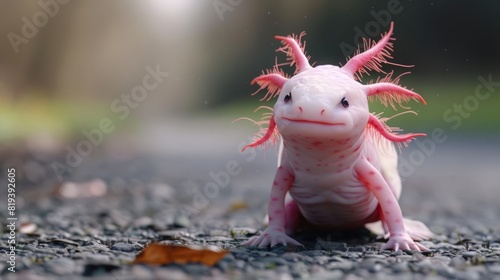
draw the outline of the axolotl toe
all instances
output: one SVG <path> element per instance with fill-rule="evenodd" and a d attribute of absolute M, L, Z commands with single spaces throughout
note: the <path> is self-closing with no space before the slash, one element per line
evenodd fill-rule
<path fill-rule="evenodd" d="M 398 202 L 401 192 L 401 182 L 397 168 L 397 154 L 394 144 L 405 144 L 416 137 L 426 135 L 421 133 L 395 134 L 395 129 L 387 126 L 384 119 L 370 113 L 368 103 L 370 97 L 378 98 L 383 104 L 392 106 L 413 100 L 426 104 L 420 95 L 399 85 L 399 77 L 392 79 L 392 71 L 374 84 L 363 85 L 359 81 L 361 75 L 371 70 L 382 72 L 381 67 L 391 57 L 393 24 L 391 22 L 390 31 L 377 42 L 365 41 L 364 52 L 359 51 L 341 67 L 330 65 L 311 66 L 304 50 L 301 36 L 275 37 L 284 45 L 277 50 L 286 53 L 291 67 L 295 65 L 296 70 L 293 76 L 286 76 L 279 63 L 252 81 L 268 91 L 263 100 L 277 99 L 275 105 L 263 120 L 255 123 L 263 126 L 255 142 L 244 148 L 251 148 L 270 142 L 279 142 L 279 161 L 271 192 L 268 207 L 269 225 L 261 234 L 246 241 L 242 245 L 263 247 L 281 244 L 301 245 L 288 235 L 300 226 L 304 219 L 312 228 L 335 229 L 348 229 L 378 222 L 390 239 L 382 249 L 427 250 L 424 246 L 414 241 L 432 237 L 430 230 L 420 222 L 404 219 Z M 285 202 L 287 194 L 292 198 Z"/>

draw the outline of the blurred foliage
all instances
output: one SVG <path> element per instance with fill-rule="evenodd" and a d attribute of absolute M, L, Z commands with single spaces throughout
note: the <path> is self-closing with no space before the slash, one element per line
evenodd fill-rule
<path fill-rule="evenodd" d="M 391 121 L 391 125 L 399 125 L 407 130 L 408 124 L 448 126 L 443 121 L 443 112 L 473 93 L 477 76 L 493 73 L 493 80 L 498 80 L 499 67 L 500 23 L 497 19 L 500 2 L 459 0 L 425 1 L 396 0 L 356 1 L 233 1 L 234 6 L 220 15 L 211 1 L 184 0 L 123 2 L 118 0 L 103 1 L 72 1 L 53 9 L 53 14 L 19 48 L 17 53 L 6 35 L 0 42 L 0 140 L 15 140 L 46 133 L 62 139 L 81 136 L 82 129 L 95 127 L 99 119 L 111 115 L 110 104 L 143 83 L 146 67 L 159 65 L 161 70 L 172 74 L 140 103 L 125 123 L 147 121 L 153 117 L 169 121 L 197 114 L 250 115 L 258 97 L 250 98 L 249 94 L 256 90 L 249 82 L 263 70 L 273 67 L 278 43 L 272 36 L 307 31 L 307 52 L 316 64 L 342 64 L 349 54 L 342 50 L 342 44 L 356 46 L 365 35 L 376 39 L 389 28 L 383 21 L 395 21 L 394 63 L 415 64 L 410 76 L 404 78 L 403 85 L 412 87 L 429 101 L 427 106 L 408 104 L 421 116 L 402 116 Z M 15 33 L 22 36 L 26 23 L 45 10 L 38 1 L 6 1 L 0 12 L 2 34 Z M 463 129 L 496 129 L 500 114 L 495 107 L 498 102 L 497 93 L 488 100 L 480 103 L 480 109 L 463 122 Z M 388 4 L 396 2 L 402 10 L 386 19 Z M 375 36 L 369 34 L 369 24 L 379 25 Z"/>
<path fill-rule="evenodd" d="M 100 120 L 105 117 L 110 117 L 111 112 L 100 103 L 95 102 L 81 103 L 68 102 L 63 100 L 43 97 L 38 94 L 34 94 L 15 102 L 5 100 L 0 100 L 0 117 L 1 121 L 0 130 L 0 141 L 15 141 L 27 138 L 49 135 L 58 140 L 68 141 L 73 137 L 80 134 L 83 129 L 92 129 L 97 127 Z"/>

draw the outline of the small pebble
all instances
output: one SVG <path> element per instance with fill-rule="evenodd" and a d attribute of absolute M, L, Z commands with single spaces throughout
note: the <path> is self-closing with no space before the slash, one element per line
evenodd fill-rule
<path fill-rule="evenodd" d="M 72 259 L 63 257 L 64 258 L 56 258 L 51 260 L 45 264 L 45 267 L 48 272 L 53 273 L 60 276 L 74 274 L 76 269 L 76 265 L 75 263 Z"/>
<path fill-rule="evenodd" d="M 116 243 L 111 246 L 111 250 L 126 252 L 136 252 L 142 249 L 138 244 L 125 243 L 119 242 L 120 243 Z"/>

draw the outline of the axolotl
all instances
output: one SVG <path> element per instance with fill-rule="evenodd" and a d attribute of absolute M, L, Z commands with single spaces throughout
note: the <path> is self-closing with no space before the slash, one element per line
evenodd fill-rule
<path fill-rule="evenodd" d="M 364 51 L 360 50 L 341 67 L 330 65 L 311 66 L 301 38 L 305 33 L 298 36 L 275 36 L 283 44 L 278 50 L 287 54 L 288 61 L 274 66 L 252 81 L 268 91 L 263 100 L 270 100 L 277 96 L 276 104 L 262 121 L 254 122 L 262 126 L 256 140 L 244 148 L 256 147 L 271 142 L 280 142 L 278 165 L 272 186 L 268 207 L 268 227 L 260 234 L 241 244 L 247 246 L 302 245 L 288 235 L 299 229 L 349 229 L 367 225 L 384 230 L 385 236 L 389 238 L 382 250 L 428 250 L 417 241 L 430 238 L 434 235 L 423 223 L 404 218 L 398 202 L 401 192 L 401 181 L 397 168 L 397 152 L 394 144 L 406 144 L 416 137 L 426 135 L 422 133 L 396 134 L 397 129 L 387 126 L 384 119 L 369 112 L 368 97 L 376 97 L 385 105 L 395 106 L 411 100 L 426 103 L 419 94 L 399 85 L 399 77 L 392 79 L 392 72 L 384 72 L 381 67 L 391 59 L 393 22 L 389 30 L 378 42 L 370 40 L 364 40 Z M 360 84 L 360 76 L 371 70 L 386 73 L 385 77 L 367 85 Z M 290 78 L 280 67 L 287 64 L 295 67 L 295 73 Z"/>

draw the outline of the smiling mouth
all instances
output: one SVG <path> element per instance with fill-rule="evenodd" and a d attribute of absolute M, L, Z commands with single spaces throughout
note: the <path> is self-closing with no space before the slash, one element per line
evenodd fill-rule
<path fill-rule="evenodd" d="M 337 123 L 327 122 L 317 121 L 302 119 L 292 119 L 284 117 L 281 118 L 292 122 L 301 123 L 307 123 L 314 124 L 327 125 L 331 126 L 338 125 L 344 125 L 344 123 Z"/>

